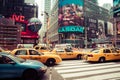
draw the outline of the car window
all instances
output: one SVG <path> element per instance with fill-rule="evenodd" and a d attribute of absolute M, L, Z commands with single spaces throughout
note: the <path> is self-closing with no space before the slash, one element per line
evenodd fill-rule
<path fill-rule="evenodd" d="M 69 48 L 65 48 L 65 51 L 67 52 L 71 52 L 73 51 Z"/>
<path fill-rule="evenodd" d="M 99 49 L 95 49 L 90 51 L 93 53 L 99 53 L 100 50 Z"/>
<path fill-rule="evenodd" d="M 6 56 L 0 56 L 0 64 L 11 64 L 9 63 L 13 62 L 13 60 Z"/>
<path fill-rule="evenodd" d="M 108 49 L 104 49 L 103 52 L 104 53 L 110 53 L 112 52 Z"/>
<path fill-rule="evenodd" d="M 56 52 L 64 52 L 64 50 L 63 49 L 60 49 L 56 50 Z"/>
<path fill-rule="evenodd" d="M 40 49 L 38 48 L 40 47 L 35 47 L 36 50 Z"/>
<path fill-rule="evenodd" d="M 15 55 L 27 55 L 27 51 L 25 50 L 20 50 L 16 51 Z"/>
<path fill-rule="evenodd" d="M 29 50 L 30 55 L 39 55 L 39 53 L 37 51 L 33 50 Z"/>

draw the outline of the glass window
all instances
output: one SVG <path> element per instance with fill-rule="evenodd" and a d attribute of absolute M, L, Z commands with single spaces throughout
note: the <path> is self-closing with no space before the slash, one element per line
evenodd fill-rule
<path fill-rule="evenodd" d="M 0 64 L 8 64 L 12 62 L 13 60 L 12 61 L 9 57 L 5 56 L 0 56 Z"/>
<path fill-rule="evenodd" d="M 38 48 L 40 47 L 35 47 L 36 50 L 40 49 Z"/>
<path fill-rule="evenodd" d="M 108 49 L 104 49 L 103 52 L 104 53 L 110 53 L 112 52 Z"/>
<path fill-rule="evenodd" d="M 17 55 L 27 55 L 27 51 L 25 50 L 19 50 L 14 54 Z"/>
<path fill-rule="evenodd" d="M 39 55 L 39 53 L 37 51 L 33 50 L 29 50 L 30 55 Z"/>

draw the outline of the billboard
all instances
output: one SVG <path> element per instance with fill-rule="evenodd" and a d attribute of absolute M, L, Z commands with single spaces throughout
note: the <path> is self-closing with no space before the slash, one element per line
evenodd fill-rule
<path fill-rule="evenodd" d="M 112 35 L 114 35 L 113 24 L 109 22 L 107 22 L 107 34 Z"/>
<path fill-rule="evenodd" d="M 117 27 L 117 34 L 120 34 L 120 21 L 119 21 L 116 23 Z"/>
<path fill-rule="evenodd" d="M 120 0 L 113 0 L 113 7 L 114 5 L 113 11 L 114 17 L 120 17 Z"/>
<path fill-rule="evenodd" d="M 97 36 L 98 34 L 98 39 L 102 39 L 106 38 L 105 33 L 105 28 L 104 21 L 102 20 L 98 20 L 98 31 Z"/>
<path fill-rule="evenodd" d="M 63 27 L 72 26 L 72 27 L 74 26 L 77 27 L 75 26 L 82 27 L 83 27 L 84 23 L 83 12 L 83 7 L 84 1 L 82 0 L 59 0 L 59 4 L 58 17 L 58 23 L 59 27 Z"/>
<path fill-rule="evenodd" d="M 96 19 L 88 18 L 87 23 L 88 23 L 87 30 L 87 34 L 89 38 L 97 38 L 97 20 Z"/>

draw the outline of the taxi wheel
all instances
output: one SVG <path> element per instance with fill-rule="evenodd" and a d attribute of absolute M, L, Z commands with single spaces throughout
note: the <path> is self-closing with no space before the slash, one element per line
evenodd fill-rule
<path fill-rule="evenodd" d="M 22 78 L 24 79 L 22 80 L 37 80 L 38 76 L 37 77 L 37 72 L 35 70 L 29 69 L 31 70 L 26 70 L 23 74 Z"/>
<path fill-rule="evenodd" d="M 55 59 L 48 59 L 46 62 L 47 67 L 48 66 L 51 66 L 55 64 Z"/>
<path fill-rule="evenodd" d="M 77 55 L 77 59 L 80 60 L 81 59 L 81 55 Z"/>
<path fill-rule="evenodd" d="M 99 57 L 99 62 L 101 63 L 105 62 L 105 57 L 101 57 L 100 59 Z"/>

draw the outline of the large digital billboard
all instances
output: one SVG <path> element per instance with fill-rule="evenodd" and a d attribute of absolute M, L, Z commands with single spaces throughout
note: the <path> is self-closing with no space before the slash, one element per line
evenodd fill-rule
<path fill-rule="evenodd" d="M 119 21 L 116 23 L 117 27 L 117 34 L 120 35 L 120 21 Z"/>
<path fill-rule="evenodd" d="M 107 34 L 112 35 L 114 35 L 113 24 L 111 22 L 107 22 Z"/>
<path fill-rule="evenodd" d="M 88 23 L 87 30 L 87 34 L 89 38 L 97 38 L 97 19 L 88 18 L 87 23 Z"/>
<path fill-rule="evenodd" d="M 98 39 L 105 39 L 106 38 L 105 33 L 105 28 L 104 21 L 102 20 L 98 20 L 98 31 L 97 36 L 98 34 Z"/>
<path fill-rule="evenodd" d="M 114 5 L 113 11 L 114 17 L 120 17 L 120 0 L 113 0 L 113 7 Z"/>
<path fill-rule="evenodd" d="M 59 27 L 69 27 L 73 26 L 72 27 L 74 26 L 77 27 L 75 26 L 80 27 L 82 28 L 84 25 L 83 9 L 84 1 L 82 0 L 59 0 L 59 4 L 58 17 L 58 21 Z"/>

